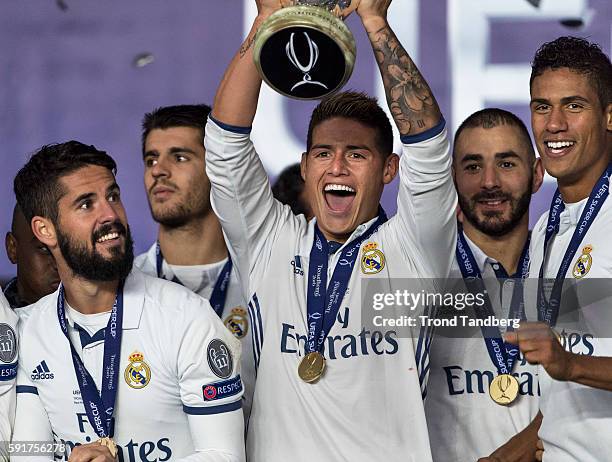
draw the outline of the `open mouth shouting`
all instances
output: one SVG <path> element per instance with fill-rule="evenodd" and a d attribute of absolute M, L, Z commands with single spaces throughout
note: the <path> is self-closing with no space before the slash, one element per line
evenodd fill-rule
<path fill-rule="evenodd" d="M 331 183 L 324 186 L 324 196 L 327 207 L 333 214 L 346 214 L 350 209 L 356 195 L 356 190 L 352 187 L 347 185 L 336 183 Z"/>

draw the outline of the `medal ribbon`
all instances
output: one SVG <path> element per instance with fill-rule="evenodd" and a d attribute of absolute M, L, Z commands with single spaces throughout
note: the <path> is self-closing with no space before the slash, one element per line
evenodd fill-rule
<path fill-rule="evenodd" d="M 560 216 L 565 206 L 558 188 L 554 194 L 548 218 L 545 236 L 542 263 L 540 267 L 538 285 L 538 320 L 545 322 L 551 326 L 555 326 L 558 316 L 563 285 L 567 271 L 575 254 L 609 194 L 609 180 L 612 173 L 612 162 L 604 172 L 595 185 L 590 194 L 568 246 L 565 252 L 555 279 L 548 302 L 544 292 L 544 271 L 548 247 L 553 236 L 558 233 L 560 224 Z"/>
<path fill-rule="evenodd" d="M 379 207 L 378 218 L 363 234 L 347 244 L 342 251 L 328 287 L 327 277 L 329 258 L 329 244 L 316 223 L 314 240 L 310 255 L 308 274 L 307 313 L 308 336 L 305 348 L 306 354 L 317 351 L 321 352 L 324 341 L 335 322 L 337 313 L 343 300 L 354 265 L 358 257 L 361 243 L 372 235 L 383 223 L 387 221 L 387 217 L 383 209 Z"/>
<path fill-rule="evenodd" d="M 222 269 L 216 281 L 209 300 L 211 305 L 218 316 L 221 317 L 224 309 L 228 291 L 230 277 L 232 269 L 232 264 L 231 257 L 228 256 L 228 260 Z M 159 242 L 156 242 L 156 267 L 157 277 L 164 279 L 163 270 L 163 263 L 164 259 Z M 185 285 L 174 275 L 171 281 L 180 285 Z"/>
<path fill-rule="evenodd" d="M 484 302 L 482 306 L 474 305 L 475 314 L 480 320 L 495 315 L 489 295 L 485 288 L 481 273 L 475 258 L 466 240 L 461 227 L 458 231 L 456 249 L 456 258 L 466 286 L 471 293 L 475 294 L 480 293 L 484 294 Z M 480 326 L 490 358 L 498 371 L 498 375 L 505 374 L 511 374 L 515 362 L 518 356 L 519 350 L 515 345 L 504 342 L 499 326 Z M 530 237 L 525 244 L 518 263 L 518 271 L 511 277 L 515 279 L 508 318 L 513 319 L 524 319 L 523 281 L 528 274 L 529 266 L 529 251 Z M 500 269 L 495 271 L 497 278 L 502 279 L 508 278 L 508 274 L 500 264 Z M 512 331 L 512 326 L 507 329 Z"/>
<path fill-rule="evenodd" d="M 64 286 L 60 285 L 57 303 L 57 311 L 60 327 L 68 341 L 70 346 L 73 364 L 88 420 L 99 438 L 112 437 L 114 432 L 113 416 L 119 381 L 119 370 L 123 312 L 123 284 L 121 283 L 118 289 L 116 297 L 105 332 L 101 394 L 97 388 L 95 382 L 86 368 L 73 345 L 68 334 L 68 328 L 65 311 L 65 303 Z"/>

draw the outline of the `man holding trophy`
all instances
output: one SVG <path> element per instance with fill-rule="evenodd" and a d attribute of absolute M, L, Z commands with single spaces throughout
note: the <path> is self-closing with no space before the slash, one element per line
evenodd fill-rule
<path fill-rule="evenodd" d="M 258 14 L 247 38 L 228 68 L 218 90 L 206 130 L 207 172 L 211 182 L 211 200 L 224 230 L 252 320 L 257 381 L 247 440 L 247 452 L 250 462 L 303 461 L 432 461 L 422 399 L 426 391 L 430 331 L 417 327 L 404 333 L 388 327 L 371 328 L 372 306 L 362 299 L 362 284 L 374 281 L 393 291 L 401 278 L 422 279 L 425 290 L 426 278 L 445 278 L 450 269 L 456 237 L 455 208 L 456 197 L 451 177 L 451 157 L 444 120 L 429 87 L 387 23 L 390 0 L 304 0 L 281 5 L 280 0 L 257 0 Z M 388 117 L 374 99 L 357 92 L 338 93 L 323 100 L 313 112 L 308 132 L 307 151 L 302 154 L 301 167 L 305 188 L 315 219 L 308 222 L 274 199 L 266 173 L 249 136 L 257 106 L 262 77 L 281 93 L 300 99 L 319 98 L 338 89 L 352 66 L 351 39 L 340 19 L 355 9 L 368 34 L 382 76 L 388 103 L 402 139 L 403 158 L 393 153 L 393 134 Z M 384 188 L 400 172 L 397 214 L 388 220 L 379 203 Z"/>

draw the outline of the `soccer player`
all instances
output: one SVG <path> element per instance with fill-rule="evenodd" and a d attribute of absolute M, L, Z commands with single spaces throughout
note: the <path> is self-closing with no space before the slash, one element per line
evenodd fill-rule
<path fill-rule="evenodd" d="M 402 278 L 446 277 L 450 269 L 456 233 L 455 211 L 456 197 L 452 182 L 450 150 L 444 122 L 432 92 L 391 29 L 386 18 L 389 1 L 361 0 L 357 12 L 368 34 L 381 71 L 389 105 L 405 145 L 403 159 L 392 153 L 393 135 L 388 117 L 373 99 L 357 92 L 341 93 L 324 100 L 313 112 L 301 165 L 307 196 L 315 217 L 309 223 L 273 198 L 268 178 L 248 134 L 255 114 L 261 82 L 252 58 L 252 40 L 262 21 L 278 8 L 275 0 L 257 1 L 259 13 L 244 44 L 233 59 L 219 87 L 206 130 L 207 170 L 212 186 L 211 199 L 228 239 L 231 254 L 246 292 L 253 324 L 257 378 L 246 449 L 251 462 L 324 461 L 431 461 L 431 455 L 422 400 L 427 373 L 428 332 L 405 332 L 402 338 L 395 328 L 371 328 L 372 307 L 361 301 L 361 284 L 377 282 L 392 291 Z M 388 220 L 379 205 L 384 186 L 393 180 L 399 168 L 400 182 L 397 214 Z M 425 280 L 420 287 L 431 285 Z"/>
<path fill-rule="evenodd" d="M 17 315 L 14 313 L 5 297 L 0 292 L 0 461 L 8 461 L 8 451 L 7 442 L 10 441 L 15 409 L 15 379 L 17 375 L 18 341 L 17 343 Z"/>
<path fill-rule="evenodd" d="M 54 259 L 46 246 L 39 241 L 33 234 L 30 226 L 19 207 L 15 205 L 13 213 L 11 231 L 6 234 L 5 243 L 6 251 L 10 261 L 17 266 L 17 275 L 4 287 L 4 294 L 12 308 L 19 308 L 34 303 L 46 295 L 55 291 L 59 284 L 59 277 Z"/>
<path fill-rule="evenodd" d="M 17 381 L 17 409 L 13 439 L 17 444 L 22 441 L 54 442 L 53 453 L 46 455 L 46 461 L 55 458 L 83 461 L 138 460 L 244 461 L 244 424 L 241 409 L 242 386 L 239 375 L 240 343 L 223 325 L 206 300 L 179 285 L 132 270 L 133 257 L 132 242 L 126 216 L 114 174 L 116 167 L 114 160 L 104 152 L 75 141 L 42 147 L 17 174 L 14 184 L 17 200 L 38 239 L 49 248 L 56 261 L 61 281 L 58 291 L 25 308 L 20 323 L 20 362 Z M 29 450 L 30 457 L 43 455 L 31 453 L 50 447 L 46 444 Z"/>
<path fill-rule="evenodd" d="M 543 169 L 535 154 L 528 131 L 522 121 L 512 113 L 499 109 L 484 109 L 469 116 L 458 128 L 453 145 L 453 174 L 463 217 L 462 228 L 458 230 L 456 255 L 450 277 L 454 279 L 478 277 L 484 282 L 480 287 L 487 290 L 486 302 L 478 309 L 450 309 L 449 318 L 465 315 L 479 319 L 519 320 L 522 316 L 523 293 L 522 280 L 527 276 L 529 265 L 529 206 L 532 194 L 537 192 L 543 181 Z M 530 426 L 538 411 L 538 384 L 535 369 L 517 356 L 518 351 L 514 345 L 505 346 L 500 338 L 506 327 L 470 328 L 460 326 L 440 331 L 430 349 L 430 372 L 426 413 L 434 461 L 473 462 L 490 454 L 491 460 L 532 460 L 536 450 L 538 420 Z M 496 378 L 502 374 L 514 374 L 516 395 L 499 397 L 490 393 L 490 387 L 496 387 Z M 495 354 L 495 346 L 503 348 L 506 354 L 498 358 Z M 467 294 L 469 287 L 462 286 L 460 291 Z"/>
<path fill-rule="evenodd" d="M 142 137 L 145 187 L 152 216 L 159 225 L 158 238 L 148 251 L 135 259 L 135 265 L 146 273 L 178 283 L 209 300 L 215 311 L 227 327 L 243 344 L 243 354 L 241 376 L 245 391 L 243 395 L 243 409 L 246 421 L 249 415 L 255 378 L 251 336 L 245 302 L 230 261 L 219 221 L 210 204 L 210 183 L 205 171 L 204 127 L 211 108 L 205 105 L 179 105 L 159 108 L 144 116 Z"/>
<path fill-rule="evenodd" d="M 557 182 L 558 189 L 553 197 L 550 210 L 541 217 L 532 232 L 530 277 L 540 277 L 536 298 L 527 307 L 537 307 L 537 318 L 540 322 L 523 325 L 517 332 L 506 334 L 509 341 L 517 342 L 527 361 L 538 365 L 541 390 L 540 409 L 543 416 L 539 436 L 543 443 L 543 461 L 608 461 L 612 450 L 612 345 L 610 335 L 612 316 L 610 306 L 609 281 L 596 285 L 597 278 L 608 279 L 612 276 L 612 247 L 609 242 L 612 225 L 612 201 L 609 197 L 611 167 L 612 127 L 612 63 L 596 44 L 575 37 L 561 37 L 542 46 L 535 54 L 530 82 L 532 131 L 545 169 Z M 580 323 L 572 322 L 571 301 L 578 303 Z"/>

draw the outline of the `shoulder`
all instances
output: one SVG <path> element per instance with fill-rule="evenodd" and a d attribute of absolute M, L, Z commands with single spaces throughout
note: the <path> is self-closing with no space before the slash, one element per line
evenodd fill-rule
<path fill-rule="evenodd" d="M 135 257 L 134 262 L 134 266 L 144 272 L 151 275 L 156 275 L 156 269 L 155 265 L 156 261 L 155 259 L 156 253 L 156 244 L 154 243 L 147 251 Z"/>
<path fill-rule="evenodd" d="M 18 319 L 17 315 L 10 306 L 5 296 L 4 296 L 0 290 L 0 323 L 5 323 L 14 326 L 16 325 Z"/>
<path fill-rule="evenodd" d="M 549 211 L 545 211 L 539 218 L 533 228 L 531 232 L 531 242 L 537 241 L 545 235 L 546 231 L 547 223 L 548 221 Z"/>
<path fill-rule="evenodd" d="M 27 306 L 15 309 L 15 313 L 19 317 L 20 329 L 22 332 L 26 329 L 31 330 L 41 329 L 44 331 L 49 331 L 50 322 L 57 321 L 57 296 L 58 290 L 42 298 L 35 303 Z"/>
<path fill-rule="evenodd" d="M 127 292 L 125 292 L 128 297 L 136 296 L 142 299 L 142 306 L 148 317 L 166 327 L 172 326 L 179 330 L 184 331 L 190 323 L 195 322 L 199 319 L 207 320 L 217 318 L 212 309 L 208 300 L 180 285 L 166 280 L 149 275 L 135 268 L 131 273 L 132 283 L 126 285 Z M 135 290 L 143 292 L 134 294 Z"/>

